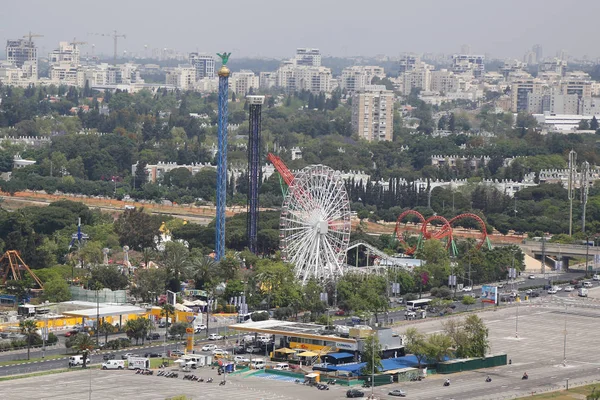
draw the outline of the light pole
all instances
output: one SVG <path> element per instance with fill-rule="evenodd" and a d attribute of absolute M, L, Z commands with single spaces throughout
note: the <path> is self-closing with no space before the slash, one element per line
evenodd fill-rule
<path fill-rule="evenodd" d="M 48 314 L 49 310 L 50 309 L 46 309 L 44 314 L 45 320 L 45 326 L 42 333 L 43 344 L 42 351 L 42 358 L 45 358 L 46 345 L 46 341 L 48 336 Z M 46 307 L 47 308 L 49 303 L 50 302 L 46 300 L 44 303 Z"/>
<path fill-rule="evenodd" d="M 566 357 L 567 337 L 567 307 L 565 304 L 565 311 L 564 330 L 564 339 L 563 358 L 563 366 L 566 367 Z"/>
<path fill-rule="evenodd" d="M 375 336 L 374 332 L 371 336 L 372 338 L 372 366 L 371 389 L 371 398 L 374 399 L 374 375 L 375 367 L 374 362 L 375 356 L 374 358 L 375 352 L 375 340 L 374 342 Z"/>
<path fill-rule="evenodd" d="M 96 283 L 96 292 L 97 306 L 97 310 L 96 329 L 96 346 L 99 347 L 99 331 L 100 327 L 99 312 L 99 283 Z"/>
<path fill-rule="evenodd" d="M 518 340 L 518 319 L 519 313 L 518 315 L 519 307 L 519 302 L 517 302 L 516 313 L 515 333 L 515 336 Z"/>

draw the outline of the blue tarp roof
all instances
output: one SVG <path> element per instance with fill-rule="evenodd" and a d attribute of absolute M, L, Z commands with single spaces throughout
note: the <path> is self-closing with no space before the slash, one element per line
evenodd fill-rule
<path fill-rule="evenodd" d="M 418 366 L 418 361 L 414 355 L 410 355 L 408 356 L 381 360 L 382 368 L 378 371 L 382 372 L 399 369 Z M 366 361 L 361 363 L 357 363 L 338 365 L 331 365 L 326 369 L 333 371 L 346 371 L 351 372 L 355 374 L 360 374 L 360 370 L 366 365 Z"/>
<path fill-rule="evenodd" d="M 353 354 L 344 352 L 340 352 L 338 353 L 330 353 L 326 355 L 329 357 L 331 357 L 337 360 L 343 358 L 353 358 L 354 356 Z"/>

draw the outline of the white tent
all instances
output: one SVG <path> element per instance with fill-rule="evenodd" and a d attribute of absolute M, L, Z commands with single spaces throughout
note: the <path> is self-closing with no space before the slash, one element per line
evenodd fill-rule
<path fill-rule="evenodd" d="M 175 306 L 175 308 L 177 311 L 192 312 L 192 309 L 183 305 L 183 304 L 176 303 Z"/>

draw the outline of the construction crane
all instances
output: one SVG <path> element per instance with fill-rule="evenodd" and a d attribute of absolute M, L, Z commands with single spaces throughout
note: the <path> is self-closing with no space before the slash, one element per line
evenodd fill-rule
<path fill-rule="evenodd" d="M 75 37 L 72 42 L 68 43 L 71 44 L 73 46 L 74 50 L 77 48 L 77 45 L 83 45 L 87 44 L 87 42 L 81 41 L 77 41 Z"/>
<path fill-rule="evenodd" d="M 44 35 L 32 33 L 33 32 L 29 31 L 28 35 L 24 35 L 23 38 L 28 38 L 30 43 L 32 42 L 32 38 L 37 37 L 43 37 Z"/>
<path fill-rule="evenodd" d="M 114 30 L 113 33 L 106 34 L 102 33 L 91 33 L 92 35 L 103 36 L 113 37 L 114 41 L 114 57 L 113 55 L 114 61 L 114 65 L 116 65 L 117 55 L 118 42 L 118 38 L 122 38 L 125 39 L 127 35 L 123 34 L 118 34 L 116 30 Z"/>

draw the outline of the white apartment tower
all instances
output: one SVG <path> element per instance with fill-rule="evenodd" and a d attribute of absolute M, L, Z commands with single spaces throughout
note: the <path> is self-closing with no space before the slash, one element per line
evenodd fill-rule
<path fill-rule="evenodd" d="M 229 87 L 238 97 L 248 95 L 252 90 L 256 91 L 259 87 L 259 77 L 255 75 L 253 71 L 247 70 L 240 70 L 242 71 L 232 73 L 229 79 Z"/>
<path fill-rule="evenodd" d="M 385 85 L 367 85 L 364 90 L 355 94 L 352 99 L 352 122 L 353 130 L 358 133 L 359 138 L 369 141 L 391 141 L 393 138 L 393 124 L 394 96 L 392 91 L 386 90 Z"/>
<path fill-rule="evenodd" d="M 301 66 L 321 67 L 321 54 L 319 49 L 301 48 L 296 49 L 296 55 L 295 62 L 296 60 L 296 65 Z"/>
<path fill-rule="evenodd" d="M 215 78 L 215 61 L 213 57 L 208 55 L 201 55 L 197 53 L 190 53 L 189 58 L 189 62 L 196 70 L 196 81 L 205 78 Z"/>
<path fill-rule="evenodd" d="M 67 64 L 75 66 L 79 65 L 80 61 L 80 52 L 78 48 L 74 45 L 70 44 L 67 42 L 59 42 L 59 48 L 54 50 L 49 54 L 48 59 L 49 63 L 54 64 Z"/>
<path fill-rule="evenodd" d="M 354 92 L 364 90 L 365 86 L 370 85 L 374 77 L 382 79 L 386 77 L 383 67 L 373 66 L 352 66 L 343 69 L 340 81 L 340 88 L 345 89 L 349 92 Z"/>

